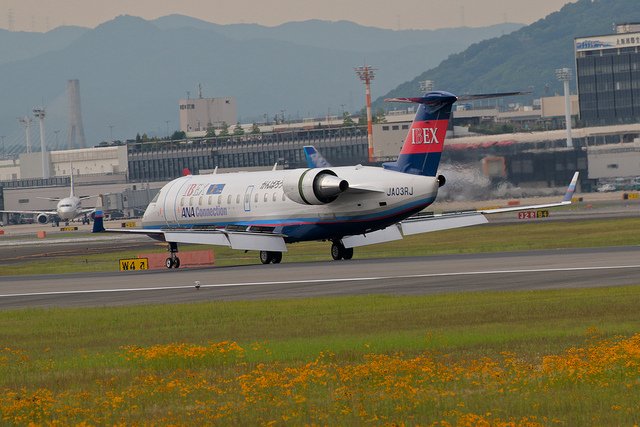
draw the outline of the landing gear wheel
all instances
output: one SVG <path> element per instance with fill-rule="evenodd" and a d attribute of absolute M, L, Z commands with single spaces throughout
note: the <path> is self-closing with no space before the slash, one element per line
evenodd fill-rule
<path fill-rule="evenodd" d="M 266 251 L 260 251 L 260 260 L 262 264 L 267 264 L 271 263 L 273 256 L 272 257 L 272 252 Z"/>
<path fill-rule="evenodd" d="M 178 250 L 177 243 L 173 242 L 169 242 L 169 247 L 170 257 L 166 259 L 165 264 L 166 268 L 179 268 L 180 264 L 180 260 L 177 256 Z"/>
<path fill-rule="evenodd" d="M 354 249 L 352 248 L 344 248 L 343 253 L 343 257 L 345 260 L 349 260 L 352 259 L 354 253 Z"/>
<path fill-rule="evenodd" d="M 272 252 L 273 257 L 272 258 L 272 262 L 275 264 L 279 264 L 282 260 L 282 252 Z"/>
<path fill-rule="evenodd" d="M 331 248 L 331 254 L 333 259 L 336 260 L 340 260 L 344 257 L 344 253 L 345 249 L 342 243 L 338 241 L 334 241 Z"/>

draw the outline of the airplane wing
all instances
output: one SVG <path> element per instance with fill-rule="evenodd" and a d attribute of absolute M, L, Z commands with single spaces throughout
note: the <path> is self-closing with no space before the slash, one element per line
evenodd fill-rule
<path fill-rule="evenodd" d="M 475 210 L 436 214 L 415 215 L 387 228 L 363 235 L 348 236 L 342 239 L 345 248 L 349 248 L 402 239 L 403 236 L 483 224 L 488 222 L 486 215 L 500 213 L 551 208 L 570 204 L 574 193 L 579 173 L 575 172 L 570 184 L 561 202 L 554 203 L 491 209 Z"/>
<path fill-rule="evenodd" d="M 233 249 L 246 250 L 257 250 L 266 251 L 287 252 L 287 248 L 284 239 L 283 235 L 274 233 L 267 233 L 247 231 L 230 231 L 225 229 L 221 230 L 167 229 L 162 231 L 165 242 L 174 243 L 203 244 L 227 246 Z"/>
<path fill-rule="evenodd" d="M 210 245 L 227 246 L 233 249 L 244 250 L 259 250 L 281 252 L 287 252 L 287 248 L 284 240 L 284 235 L 273 233 L 266 233 L 258 231 L 233 231 L 225 229 L 218 229 L 214 230 L 206 229 L 167 228 L 161 229 L 101 229 L 96 230 L 96 224 L 94 219 L 94 232 L 104 231 L 108 232 L 142 234 L 155 239 L 169 243 L 199 244 Z"/>
<path fill-rule="evenodd" d="M 54 211 L 48 210 L 28 210 L 24 211 L 20 210 L 0 210 L 0 213 L 4 213 L 23 214 L 45 214 L 54 216 L 57 215 L 57 211 L 53 210 Z"/>

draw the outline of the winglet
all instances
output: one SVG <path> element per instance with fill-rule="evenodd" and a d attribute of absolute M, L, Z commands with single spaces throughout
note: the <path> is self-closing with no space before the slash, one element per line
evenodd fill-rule
<path fill-rule="evenodd" d="M 571 203 L 575 190 L 579 174 L 578 170 L 577 172 L 576 170 L 573 177 L 562 201 L 563 204 L 567 204 Z"/>
<path fill-rule="evenodd" d="M 193 174 L 189 171 L 189 169 L 188 168 L 184 168 L 183 171 L 183 176 L 188 176 Z"/>
<path fill-rule="evenodd" d="M 93 228 L 92 232 L 97 233 L 95 232 L 100 232 L 105 231 L 103 221 L 103 209 L 102 211 L 103 206 L 102 195 L 97 195 L 97 201 L 95 209 L 94 218 Z"/>

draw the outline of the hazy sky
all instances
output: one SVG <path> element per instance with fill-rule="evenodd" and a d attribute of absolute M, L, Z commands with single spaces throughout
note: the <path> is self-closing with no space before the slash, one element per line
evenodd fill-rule
<path fill-rule="evenodd" d="M 0 0 L 0 28 L 18 31 L 31 31 L 44 32 L 62 25 L 74 25 L 92 28 L 119 15 L 127 14 L 148 19 L 153 19 L 171 14 L 181 14 L 220 24 L 245 23 L 255 23 L 268 26 L 275 26 L 286 22 L 318 19 L 331 21 L 346 20 L 369 26 L 392 29 L 432 29 L 463 26 L 478 27 L 507 22 L 530 24 L 576 0 L 395 0 L 83 0 Z"/>

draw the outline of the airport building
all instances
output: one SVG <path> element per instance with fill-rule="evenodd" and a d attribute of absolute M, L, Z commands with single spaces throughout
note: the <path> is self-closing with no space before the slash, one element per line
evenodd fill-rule
<path fill-rule="evenodd" d="M 208 126 L 210 125 L 217 129 L 222 128 L 223 122 L 230 126 L 234 126 L 237 122 L 236 99 L 232 97 L 204 98 L 200 98 L 183 100 L 179 100 L 180 128 L 184 133 L 199 132 L 206 132 Z"/>
<path fill-rule="evenodd" d="M 581 37 L 575 39 L 575 50 L 577 79 L 580 107 L 580 116 L 587 126 L 596 126 L 635 123 L 640 122 L 640 23 L 616 25 L 616 34 Z"/>

